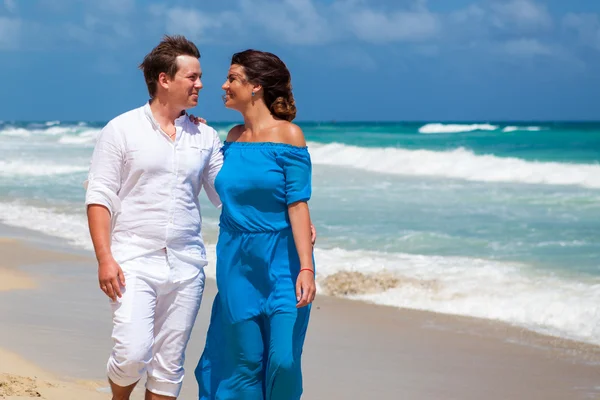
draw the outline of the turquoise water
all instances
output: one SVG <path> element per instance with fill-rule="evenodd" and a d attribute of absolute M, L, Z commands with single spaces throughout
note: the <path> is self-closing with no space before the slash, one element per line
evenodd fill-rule
<path fill-rule="evenodd" d="M 424 149 L 442 151 L 463 148 L 469 149 L 476 154 L 491 154 L 504 157 L 516 157 L 528 160 L 584 163 L 600 161 L 600 123 L 590 122 L 565 123 L 505 122 L 467 123 L 446 123 L 441 125 L 422 123 L 347 123 L 300 123 L 308 140 L 321 143 L 339 142 L 350 145 L 369 147 L 398 147 L 408 149 Z M 217 129 L 227 130 L 231 124 L 218 123 L 213 125 Z M 420 127 L 427 131 L 432 133 L 419 133 Z M 478 125 L 485 129 L 473 129 Z M 452 125 L 457 125 L 453 130 Z"/>
<path fill-rule="evenodd" d="M 368 273 L 391 272 L 411 283 L 383 293 L 361 295 L 360 299 L 385 304 L 501 320 L 539 331 L 600 343 L 600 140 L 600 123 L 483 122 L 463 123 L 302 123 L 314 164 L 314 196 L 310 203 L 312 217 L 319 233 L 316 255 L 320 279 L 342 270 Z M 76 246 L 91 248 L 85 221 L 82 184 L 97 135 L 104 123 L 43 121 L 39 122 L 0 122 L 0 222 L 39 230 L 68 240 Z M 218 212 L 202 197 L 205 229 L 211 247 L 217 232 Z M 223 138 L 233 123 L 214 123 Z"/>

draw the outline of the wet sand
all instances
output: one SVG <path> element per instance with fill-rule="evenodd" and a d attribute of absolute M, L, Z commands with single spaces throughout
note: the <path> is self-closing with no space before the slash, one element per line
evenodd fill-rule
<path fill-rule="evenodd" d="M 502 323 L 373 305 L 334 297 L 319 296 L 314 304 L 303 360 L 305 392 L 303 399 L 401 399 L 405 400 L 472 399 L 554 399 L 559 400 L 600 399 L 600 347 L 539 335 Z M 62 246 L 49 245 L 41 239 L 29 240 L 26 235 L 11 235 L 12 228 L 2 227 L 0 243 L 0 281 L 4 285 L 0 294 L 0 379 L 0 398 L 28 398 L 27 390 L 37 391 L 44 399 L 109 399 L 109 395 L 98 391 L 106 388 L 104 369 L 111 345 L 110 336 L 111 323 L 108 300 L 97 287 L 96 264 L 91 254 L 70 253 Z M 180 399 L 196 399 L 197 391 L 193 370 L 201 354 L 215 291 L 214 280 L 208 280 L 203 302 L 187 353 L 186 365 L 187 375 Z M 135 398 L 143 399 L 143 389 L 136 391 Z M 53 392 L 62 391 L 57 397 Z"/>

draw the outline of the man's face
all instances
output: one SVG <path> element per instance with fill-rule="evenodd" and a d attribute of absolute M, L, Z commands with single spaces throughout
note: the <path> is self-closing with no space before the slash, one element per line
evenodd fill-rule
<path fill-rule="evenodd" d="M 183 109 L 187 109 L 195 107 L 198 103 L 198 94 L 203 86 L 201 81 L 202 71 L 200 65 L 199 60 L 192 56 L 182 55 L 177 57 L 176 61 L 178 69 L 174 77 L 168 79 L 168 91 L 170 101 L 175 105 Z"/>

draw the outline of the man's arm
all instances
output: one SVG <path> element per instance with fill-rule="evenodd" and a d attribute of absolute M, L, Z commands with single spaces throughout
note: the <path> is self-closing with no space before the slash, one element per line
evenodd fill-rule
<path fill-rule="evenodd" d="M 202 183 L 209 199 L 215 207 L 220 208 L 221 206 L 221 202 L 218 194 L 215 188 L 215 179 L 223 164 L 223 155 L 221 151 L 222 145 L 221 141 L 218 136 L 218 133 L 213 128 L 213 143 L 211 157 L 203 172 Z"/>
<path fill-rule="evenodd" d="M 111 220 L 120 210 L 120 200 L 117 194 L 120 190 L 123 161 L 122 144 L 118 133 L 110 123 L 102 131 L 98 138 L 92 157 L 88 178 L 85 184 L 87 190 L 85 203 L 87 207 L 88 225 L 98 264 L 98 271 L 99 285 L 103 292 L 114 301 L 122 295 L 120 285 L 125 285 L 124 275 L 120 267 L 113 258 L 110 247 L 112 225 Z"/>
<path fill-rule="evenodd" d="M 125 279 L 122 269 L 114 259 L 110 247 L 111 225 L 111 218 L 109 210 L 104 205 L 94 204 L 90 204 L 87 210 L 88 222 L 90 233 L 98 263 L 98 277 L 101 290 L 114 301 L 122 295 L 120 286 L 125 286 Z"/>

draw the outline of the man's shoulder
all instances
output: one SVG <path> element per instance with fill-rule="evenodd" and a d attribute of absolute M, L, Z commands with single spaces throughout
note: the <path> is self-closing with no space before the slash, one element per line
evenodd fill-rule
<path fill-rule="evenodd" d="M 113 118 L 109 121 L 107 125 L 111 125 L 117 127 L 130 124 L 131 122 L 135 122 L 139 121 L 140 116 L 143 116 L 144 112 L 144 106 L 129 110 Z"/>
<path fill-rule="evenodd" d="M 194 135 L 201 135 L 210 139 L 211 139 L 215 136 L 218 136 L 218 131 L 211 126 L 201 122 L 197 124 L 193 122 L 188 120 L 186 122 L 185 129 L 189 134 Z"/>

